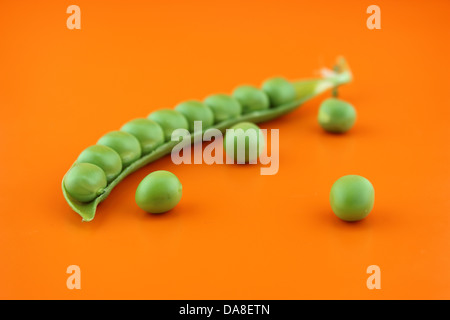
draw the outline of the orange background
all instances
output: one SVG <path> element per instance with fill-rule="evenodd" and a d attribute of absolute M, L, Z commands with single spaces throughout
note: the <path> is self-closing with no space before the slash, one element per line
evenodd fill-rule
<path fill-rule="evenodd" d="M 0 299 L 393 299 L 449 299 L 450 185 L 449 13 L 450 1 L 438 1 L 97 1 L 2 1 L 0 7 L 0 144 L 0 257 Z M 260 166 L 204 165 L 174 165 L 167 156 L 126 178 L 99 207 L 94 221 L 85 224 L 68 206 L 61 193 L 61 179 L 81 151 L 98 140 L 100 136 L 134 118 L 147 116 L 153 110 L 170 107 L 186 99 L 202 99 L 211 93 L 230 92 L 235 86 L 246 83 L 257 85 L 270 76 L 282 75 L 290 79 L 309 78 L 323 66 L 331 66 L 338 54 L 346 57 L 354 73 L 354 81 L 340 90 L 341 98 L 353 103 L 358 113 L 357 125 L 344 136 L 325 134 L 316 122 L 317 108 L 330 91 L 288 115 L 260 126 L 265 129 L 280 128 L 280 170 L 276 176 L 260 176 Z M 332 214 L 327 197 L 334 181 L 345 174 L 358 174 L 370 179 L 376 190 L 375 208 L 367 219 L 355 224 L 343 223 Z M 183 184 L 183 199 L 173 211 L 157 217 L 142 212 L 133 201 L 136 187 L 149 172 L 161 169 L 172 171 Z M 381 7 L 381 30 L 366 29 L 367 7 L 373 3 Z M 73 3 L 81 7 L 81 30 L 68 30 L 66 8 Z M 81 290 L 68 290 L 66 268 L 73 263 L 81 267 Z M 381 290 L 368 290 L 366 268 L 373 263 L 381 268 Z"/>

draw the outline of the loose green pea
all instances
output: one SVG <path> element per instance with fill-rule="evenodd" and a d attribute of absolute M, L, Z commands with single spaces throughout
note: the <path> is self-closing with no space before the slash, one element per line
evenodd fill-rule
<path fill-rule="evenodd" d="M 135 195 L 135 201 L 140 208 L 147 212 L 156 214 L 168 211 L 174 208 L 179 202 L 182 196 L 182 186 L 178 178 L 171 172 L 160 170 L 151 173 L 144 178 L 138 186 Z"/>
<path fill-rule="evenodd" d="M 262 86 L 262 90 L 266 93 L 269 98 L 271 106 L 275 107 L 294 101 L 296 98 L 296 91 L 292 83 L 281 77 L 269 79 L 264 82 Z"/>
<path fill-rule="evenodd" d="M 143 156 L 149 153 L 164 143 L 164 132 L 160 125 L 154 121 L 144 118 L 139 118 L 130 121 L 123 125 L 120 130 L 126 132 L 130 133 L 138 139 L 140 143 Z"/>
<path fill-rule="evenodd" d="M 336 216 L 345 221 L 358 221 L 366 217 L 371 211 L 374 205 L 374 189 L 369 180 L 361 176 L 355 175 L 348 175 L 342 177 L 335 182 L 332 187 L 330 193 L 330 202 L 332 209 Z"/>
<path fill-rule="evenodd" d="M 330 98 L 323 101 L 319 109 L 318 116 L 318 121 L 321 127 L 326 131 L 334 133 L 342 133 L 346 132 L 352 128 L 356 120 L 356 112 L 354 108 L 351 104 L 336 98 Z"/>
<path fill-rule="evenodd" d="M 119 155 L 122 161 L 123 169 L 129 165 L 133 162 L 140 158 L 142 153 L 141 147 L 139 141 L 136 137 L 129 133 L 122 131 L 113 131 L 106 134 L 98 140 L 97 145 L 104 145 L 109 147 L 116 151 Z"/>
<path fill-rule="evenodd" d="M 189 126 L 189 131 L 194 133 L 194 121 L 202 121 L 202 128 L 206 128 L 211 127 L 214 123 L 214 115 L 211 109 L 209 108 L 203 103 L 199 101 L 192 100 L 190 101 L 186 101 L 179 104 L 175 107 L 175 110 L 181 113 L 188 120 Z"/>
<path fill-rule="evenodd" d="M 81 202 L 90 202 L 103 192 L 103 190 L 107 185 L 107 180 L 104 171 L 99 167 L 93 164 L 87 163 L 75 163 L 73 167 L 69 170 L 64 179 L 64 186 L 68 194 L 73 198 Z"/>
<path fill-rule="evenodd" d="M 76 162 L 81 163 L 88 163 L 93 164 L 101 168 L 105 172 L 106 178 L 108 183 L 118 176 L 122 170 L 122 161 L 119 155 L 116 151 L 109 147 L 102 145 L 94 145 L 85 149 L 79 156 Z"/>
<path fill-rule="evenodd" d="M 249 122 L 241 122 L 226 130 L 224 141 L 224 148 L 227 155 L 237 163 L 255 163 L 258 158 L 264 149 L 265 143 L 264 135 L 258 126 Z"/>
<path fill-rule="evenodd" d="M 162 109 L 153 112 L 147 117 L 150 119 L 158 123 L 162 128 L 164 132 L 165 137 L 165 141 L 171 141 L 171 136 L 173 131 L 177 129 L 184 129 L 189 130 L 189 124 L 187 119 L 182 114 L 175 110 L 169 109 Z"/>
<path fill-rule="evenodd" d="M 203 102 L 211 109 L 214 114 L 215 123 L 216 123 L 231 119 L 236 118 L 241 115 L 242 111 L 242 107 L 240 103 L 234 98 L 228 95 L 222 94 L 214 94 L 216 95 L 211 95 L 207 97 Z"/>
<path fill-rule="evenodd" d="M 233 91 L 232 96 L 241 104 L 242 108 L 244 114 L 254 111 L 268 109 L 270 106 L 270 102 L 268 97 L 266 93 L 262 91 L 255 87 L 247 85 L 245 85 L 237 88 Z"/>

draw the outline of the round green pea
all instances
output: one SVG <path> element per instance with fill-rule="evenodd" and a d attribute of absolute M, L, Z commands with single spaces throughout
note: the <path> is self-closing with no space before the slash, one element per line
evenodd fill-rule
<path fill-rule="evenodd" d="M 203 102 L 211 109 L 214 114 L 215 123 L 218 123 L 227 120 L 231 119 L 236 118 L 241 115 L 242 111 L 242 107 L 240 103 L 234 98 L 228 95 L 222 94 L 214 94 L 216 95 L 211 95 L 207 97 Z"/>
<path fill-rule="evenodd" d="M 296 91 L 292 83 L 281 77 L 277 77 L 275 78 L 269 79 L 264 82 L 262 86 L 262 90 L 266 93 L 269 98 L 271 106 L 275 107 L 294 101 L 296 98 Z"/>
<path fill-rule="evenodd" d="M 336 216 L 345 221 L 358 221 L 366 217 L 371 211 L 374 205 L 374 189 L 369 180 L 361 176 L 355 175 L 348 175 L 342 177 L 335 182 L 332 187 L 330 193 L 330 202 L 332 209 Z"/>
<path fill-rule="evenodd" d="M 323 101 L 319 109 L 318 116 L 318 121 L 321 127 L 326 131 L 333 133 L 342 133 L 346 132 L 352 128 L 356 120 L 356 112 L 353 106 L 346 102 L 336 98 L 329 98 Z"/>
<path fill-rule="evenodd" d="M 189 126 L 189 131 L 194 133 L 194 121 L 201 121 L 203 129 L 210 127 L 214 124 L 214 115 L 211 109 L 207 107 L 204 103 L 199 101 L 191 100 L 190 101 L 186 101 L 179 104 L 174 109 L 179 112 L 188 120 Z"/>
<path fill-rule="evenodd" d="M 140 144 L 138 139 L 130 133 L 122 131 L 113 131 L 106 134 L 98 140 L 97 144 L 107 146 L 111 148 L 117 152 L 122 160 L 123 169 L 129 165 L 133 162 L 140 158 L 142 153 Z"/>
<path fill-rule="evenodd" d="M 265 146 L 265 139 L 263 133 L 257 125 L 249 122 L 241 122 L 226 130 L 226 133 L 224 139 L 224 148 L 227 155 L 237 163 L 255 163 L 261 154 Z"/>
<path fill-rule="evenodd" d="M 78 158 L 76 162 L 81 163 L 88 163 L 93 164 L 101 168 L 105 172 L 106 178 L 108 183 L 118 176 L 122 170 L 122 161 L 119 155 L 116 151 L 109 147 L 102 145 L 94 145 L 89 147 L 82 151 Z"/>
<path fill-rule="evenodd" d="M 140 143 L 143 156 L 149 153 L 164 143 L 164 132 L 160 125 L 154 121 L 144 118 L 139 118 L 130 121 L 123 125 L 120 130 L 126 132 L 130 133 L 138 139 Z"/>
<path fill-rule="evenodd" d="M 248 113 L 253 111 L 264 110 L 270 108 L 270 102 L 268 97 L 266 93 L 259 89 L 255 87 L 247 85 L 245 85 L 237 88 L 233 91 L 232 96 L 241 104 L 243 113 Z"/>
<path fill-rule="evenodd" d="M 165 141 L 171 141 L 171 136 L 173 131 L 177 129 L 184 129 L 189 130 L 189 124 L 187 119 L 179 112 L 175 110 L 169 109 L 163 109 L 152 112 L 148 117 L 148 118 L 154 121 L 160 125 L 164 131 Z"/>
<path fill-rule="evenodd" d="M 140 208 L 147 212 L 156 214 L 166 212 L 174 208 L 179 202 L 182 196 L 182 186 L 176 175 L 168 171 L 160 170 L 151 173 L 144 178 L 138 186 L 135 195 L 135 201 Z"/>
<path fill-rule="evenodd" d="M 106 176 L 103 170 L 99 167 L 93 164 L 87 163 L 75 163 L 70 170 L 69 170 L 64 178 L 64 186 L 68 194 L 73 198 L 81 202 L 89 202 L 93 200 L 102 193 L 107 184 Z"/>

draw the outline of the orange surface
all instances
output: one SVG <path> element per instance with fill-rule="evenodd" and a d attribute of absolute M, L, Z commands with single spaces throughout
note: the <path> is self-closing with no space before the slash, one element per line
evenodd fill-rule
<path fill-rule="evenodd" d="M 449 23 L 450 1 L 441 1 L 94 1 L 2 1 L 0 7 L 0 142 L 0 209 L 0 298 L 5 299 L 366 299 L 450 299 L 450 198 Z M 81 151 L 108 131 L 115 130 L 127 121 L 187 99 L 201 99 L 211 93 L 231 91 L 235 86 L 246 83 L 258 85 L 266 78 L 279 74 L 291 79 L 312 77 L 322 66 L 331 66 L 337 55 L 344 55 L 353 69 L 354 81 L 340 90 L 341 97 L 355 105 L 359 116 L 355 127 L 344 137 L 323 133 L 316 122 L 317 108 L 329 92 L 290 114 L 260 127 L 280 129 L 280 170 L 276 176 L 260 176 L 260 166 L 205 165 L 174 165 L 167 156 L 126 178 L 99 207 L 95 220 L 85 224 L 68 206 L 61 193 L 60 180 Z M 375 185 L 375 207 L 367 219 L 350 225 L 337 219 L 331 211 L 327 197 L 333 181 L 346 174 L 362 174 Z M 158 168 L 172 171 L 183 182 L 183 198 L 175 210 L 158 217 L 143 213 L 134 202 L 134 191 L 142 178 Z M 81 7 L 81 30 L 66 29 L 66 7 L 74 3 Z M 381 6 L 381 30 L 366 29 L 367 7 L 373 3 Z M 68 290 L 66 268 L 73 263 L 81 268 L 81 290 Z M 368 290 L 366 268 L 375 264 L 381 267 L 381 290 Z"/>

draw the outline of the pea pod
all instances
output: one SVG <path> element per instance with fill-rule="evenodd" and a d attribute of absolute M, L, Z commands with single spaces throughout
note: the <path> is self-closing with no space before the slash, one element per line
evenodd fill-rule
<path fill-rule="evenodd" d="M 249 107 L 236 112 L 229 116 L 223 116 L 221 121 L 215 118 L 215 123 L 211 127 L 219 130 L 223 132 L 238 123 L 243 122 L 259 123 L 268 121 L 277 118 L 294 110 L 307 101 L 330 89 L 333 89 L 352 80 L 352 74 L 344 58 L 339 58 L 334 71 L 329 71 L 323 74 L 321 78 L 296 81 L 291 82 L 295 92 L 295 96 L 292 101 L 287 102 L 285 98 L 286 94 L 282 95 L 283 100 L 281 105 L 274 105 L 270 106 L 264 102 L 263 105 L 257 106 L 257 110 L 251 109 L 256 106 L 248 104 Z M 159 124 L 165 132 L 165 142 L 157 146 L 152 150 L 147 153 L 143 153 L 140 157 L 125 165 L 119 175 L 109 182 L 94 199 L 88 202 L 81 202 L 72 197 L 66 187 L 64 182 L 71 170 L 64 177 L 62 183 L 62 189 L 64 196 L 70 207 L 82 217 L 83 221 L 91 221 L 95 216 L 97 207 L 99 203 L 106 199 L 115 186 L 120 183 L 123 179 L 135 171 L 156 160 L 170 153 L 174 146 L 178 144 L 178 141 L 170 141 L 170 133 L 175 129 L 174 124 L 179 121 L 179 127 L 189 129 L 188 120 L 184 121 L 180 113 L 180 117 L 174 113 L 170 122 L 165 122 L 161 112 L 156 111 L 149 116 L 149 118 Z M 280 97 L 276 91 L 276 83 L 270 86 L 269 94 L 273 97 Z M 191 135 L 191 142 L 197 141 L 203 134 L 203 132 L 196 132 Z M 283 82 L 283 92 L 286 92 L 286 83 Z M 217 110 L 212 109 L 215 114 L 218 114 Z M 235 99 L 239 98 L 243 99 L 241 95 Z M 172 113 L 168 111 L 163 111 L 166 113 Z M 261 93 L 266 94 L 261 89 Z M 208 107 L 208 100 L 206 104 Z"/>

